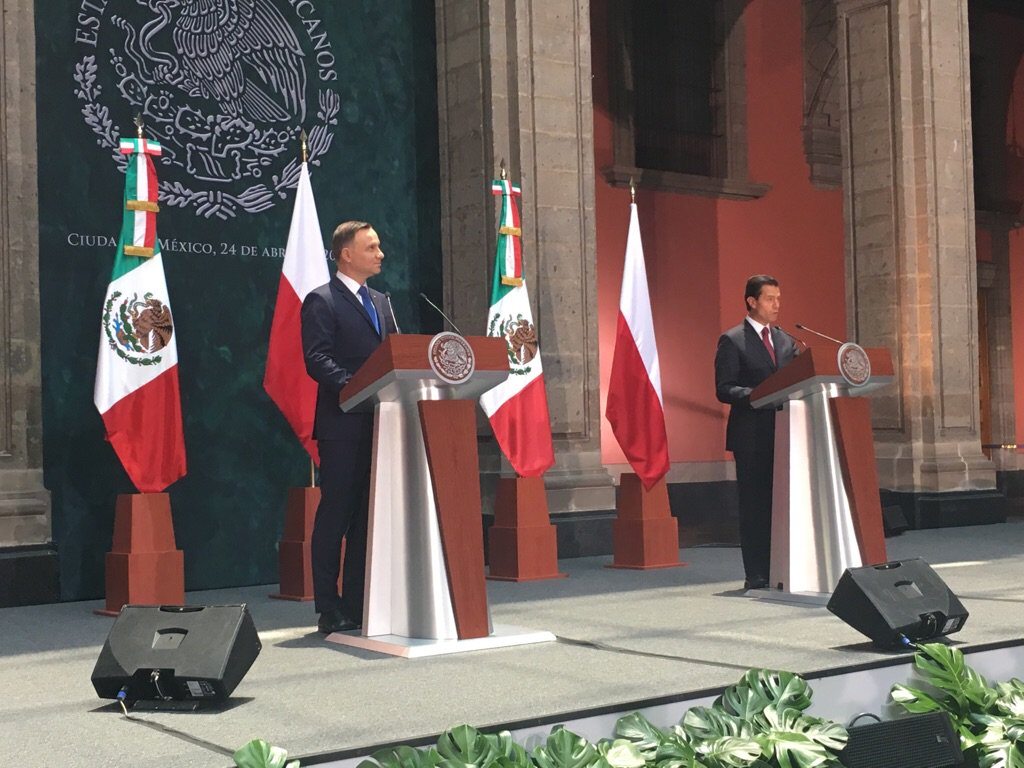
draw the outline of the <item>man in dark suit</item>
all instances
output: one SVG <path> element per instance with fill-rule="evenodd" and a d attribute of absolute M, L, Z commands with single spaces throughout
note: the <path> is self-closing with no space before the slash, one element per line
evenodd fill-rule
<path fill-rule="evenodd" d="M 302 339 L 306 370 L 318 385 L 313 437 L 317 440 L 320 459 L 321 500 L 315 518 L 311 547 L 314 598 L 319 632 L 328 633 L 358 628 L 362 625 L 373 420 L 372 413 L 344 413 L 340 407 L 340 391 L 387 335 L 397 330 L 385 295 L 366 286 L 367 279 L 380 273 L 384 255 L 376 232 L 367 222 L 349 221 L 337 226 L 332 238 L 332 252 L 338 270 L 330 282 L 311 291 L 303 302 L 301 313 Z M 342 538 L 347 538 L 341 597 L 337 592 Z"/>
<path fill-rule="evenodd" d="M 715 361 L 716 391 L 718 400 L 731 405 L 727 427 L 726 449 L 734 453 L 739 501 L 740 538 L 745 574 L 745 589 L 767 588 L 769 575 L 775 422 L 775 408 L 755 409 L 750 406 L 750 392 L 777 370 L 790 362 L 797 354 L 796 345 L 790 336 L 774 326 L 779 313 L 781 295 L 778 281 L 769 275 L 754 275 L 747 280 L 744 299 L 748 315 L 743 322 L 723 333 L 719 339 Z"/>

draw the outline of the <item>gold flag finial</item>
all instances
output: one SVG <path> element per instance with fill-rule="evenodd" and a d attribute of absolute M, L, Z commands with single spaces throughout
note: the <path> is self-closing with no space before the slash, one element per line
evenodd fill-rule
<path fill-rule="evenodd" d="M 629 186 L 631 197 L 631 203 L 635 204 L 636 193 L 636 189 L 632 175 L 629 181 Z"/>
<path fill-rule="evenodd" d="M 143 118 L 141 113 L 137 113 L 132 121 L 136 124 L 137 136 L 139 139 L 143 138 L 144 126 Z"/>
<path fill-rule="evenodd" d="M 308 161 L 308 136 L 305 130 L 301 128 L 300 135 L 302 162 L 305 163 Z"/>
<path fill-rule="evenodd" d="M 508 178 L 507 170 L 506 170 L 504 157 L 501 159 L 500 166 L 500 179 L 504 181 Z"/>

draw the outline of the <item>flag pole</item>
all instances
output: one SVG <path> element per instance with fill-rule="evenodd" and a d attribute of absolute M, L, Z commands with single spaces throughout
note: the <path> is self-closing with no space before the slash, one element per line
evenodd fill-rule
<path fill-rule="evenodd" d="M 629 181 L 629 186 L 631 197 L 631 204 L 635 204 L 636 193 L 636 189 L 632 175 Z"/>
<path fill-rule="evenodd" d="M 300 134 L 301 148 L 301 152 L 302 160 L 303 164 L 306 164 L 308 160 L 308 137 L 306 131 L 302 128 Z"/>

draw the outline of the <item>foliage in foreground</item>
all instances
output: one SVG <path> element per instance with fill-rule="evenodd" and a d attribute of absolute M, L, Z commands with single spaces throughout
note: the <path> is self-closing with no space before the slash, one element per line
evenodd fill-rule
<path fill-rule="evenodd" d="M 593 743 L 559 725 L 531 751 L 513 741 L 510 732 L 484 733 L 468 725 L 459 725 L 442 734 L 435 745 L 424 749 L 402 746 L 381 750 L 359 764 L 358 768 L 842 768 L 838 755 L 847 742 L 847 730 L 839 723 L 805 714 L 811 703 L 812 689 L 800 676 L 788 672 L 752 669 L 707 707 L 690 708 L 679 723 L 662 729 L 637 712 L 618 719 L 614 737 Z M 910 713 L 947 712 L 958 734 L 967 764 L 981 768 L 1024 768 L 1024 682 L 1016 678 L 993 685 L 967 663 L 961 650 L 939 643 L 918 645 L 914 658 L 915 678 L 910 685 L 894 684 L 890 699 Z M 287 752 L 256 739 L 234 754 L 238 768 L 298 768 L 297 760 L 286 764 Z"/>
<path fill-rule="evenodd" d="M 958 649 L 937 643 L 920 645 L 915 655 L 915 685 L 894 684 L 890 694 L 893 701 L 910 713 L 947 712 L 959 737 L 967 763 L 984 768 L 1024 768 L 1024 683 L 1016 678 L 993 686 L 967 663 L 962 652 Z"/>

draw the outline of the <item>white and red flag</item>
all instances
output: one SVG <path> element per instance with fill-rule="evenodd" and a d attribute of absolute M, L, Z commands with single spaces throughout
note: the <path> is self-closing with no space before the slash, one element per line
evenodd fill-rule
<path fill-rule="evenodd" d="M 302 347 L 300 314 L 303 301 L 310 291 L 328 282 L 330 278 L 318 217 L 306 163 L 302 163 L 295 202 L 284 259 L 272 324 L 264 381 L 264 388 L 285 417 L 314 462 L 319 463 L 317 447 L 312 435 L 317 389 L 317 384 L 306 372 Z"/>
<path fill-rule="evenodd" d="M 505 339 L 511 372 L 507 380 L 482 395 L 480 403 L 489 419 L 499 446 L 517 474 L 522 477 L 538 477 L 555 463 L 547 399 L 537 332 L 533 321 L 522 264 L 521 224 L 515 200 L 522 192 L 505 179 L 492 181 L 492 195 L 501 196 L 502 206 L 496 253 L 496 261 L 486 335 Z"/>
<path fill-rule="evenodd" d="M 187 472 L 181 412 L 176 337 L 156 229 L 158 186 L 152 157 L 161 154 L 160 143 L 139 138 L 121 138 L 120 152 L 128 156 L 122 225 L 111 277 L 104 302 L 93 400 L 102 417 L 107 438 L 136 488 L 143 493 L 160 492 Z"/>
<path fill-rule="evenodd" d="M 661 384 L 660 367 L 651 309 L 645 264 L 636 204 L 632 202 L 621 291 L 613 360 L 606 409 L 606 414 L 615 436 L 629 463 L 648 490 L 669 471 L 669 456 Z"/>

